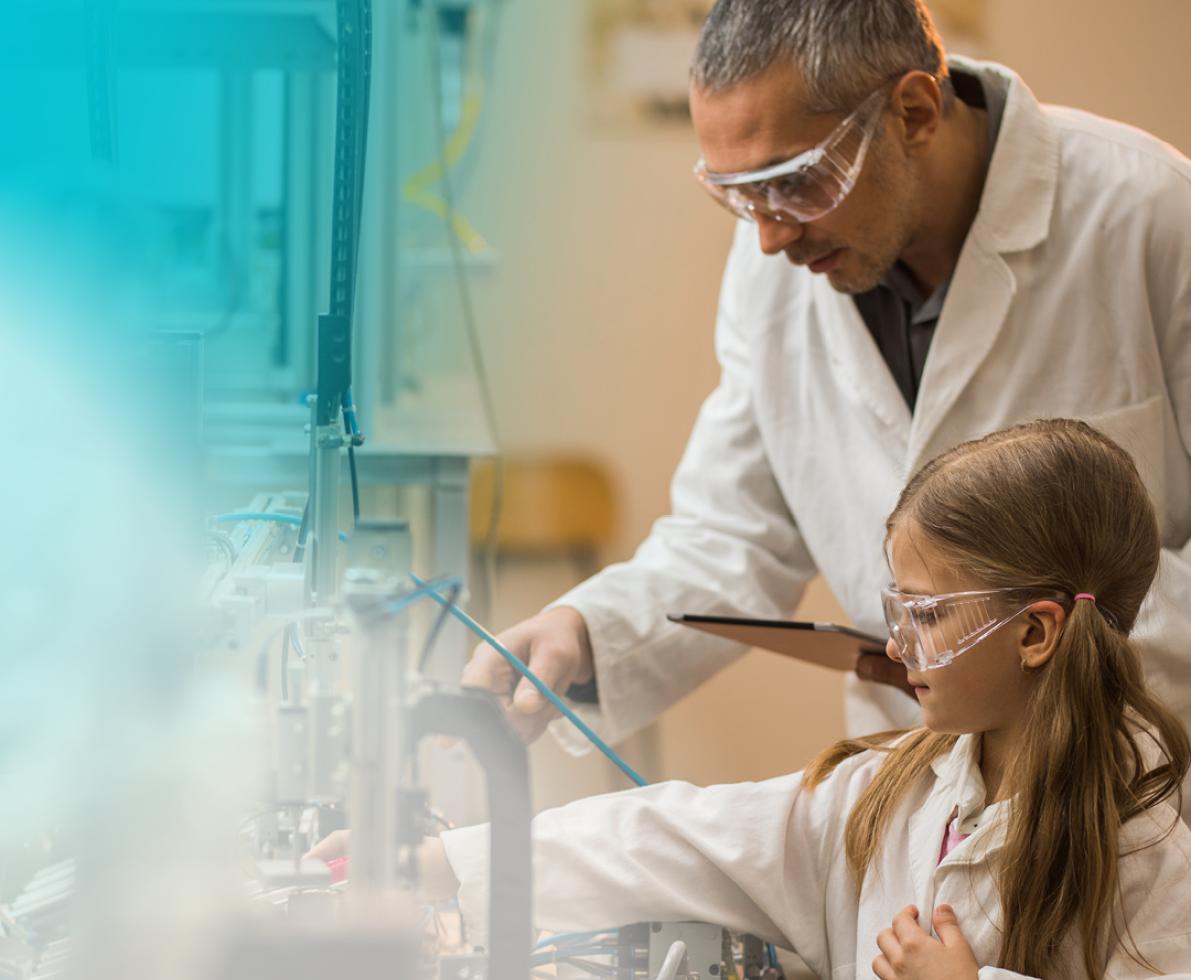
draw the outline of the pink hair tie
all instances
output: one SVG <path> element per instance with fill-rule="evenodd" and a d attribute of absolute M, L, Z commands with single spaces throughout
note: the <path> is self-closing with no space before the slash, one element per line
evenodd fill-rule
<path fill-rule="evenodd" d="M 1095 604 L 1096 600 L 1095 596 L 1089 593 L 1081 593 L 1074 596 L 1074 601 L 1084 600 L 1088 600 Z"/>

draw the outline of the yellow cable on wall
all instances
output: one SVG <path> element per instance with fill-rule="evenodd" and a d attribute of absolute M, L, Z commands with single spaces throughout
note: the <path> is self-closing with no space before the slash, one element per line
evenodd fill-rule
<path fill-rule="evenodd" d="M 431 189 L 433 185 L 446 178 L 447 174 L 462 158 L 475 136 L 482 108 L 483 83 L 477 69 L 478 58 L 473 50 L 469 59 L 472 66 L 459 122 L 444 147 L 442 156 L 408 178 L 403 189 L 403 196 L 405 200 L 434 214 L 445 221 L 451 231 L 471 254 L 479 254 L 489 249 L 486 240 L 464 216 L 454 209 L 445 197 Z"/>

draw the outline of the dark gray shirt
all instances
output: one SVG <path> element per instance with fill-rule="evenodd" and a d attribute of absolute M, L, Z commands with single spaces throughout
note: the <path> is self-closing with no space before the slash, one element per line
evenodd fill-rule
<path fill-rule="evenodd" d="M 854 296 L 854 302 L 909 407 L 913 410 L 930 346 L 951 280 L 945 280 L 930 296 L 923 296 L 906 268 L 899 262 L 889 269 L 874 289 Z M 1007 97 L 1006 89 L 997 84 L 998 79 L 985 79 L 956 71 L 951 76 L 957 97 L 969 105 L 988 110 L 990 156 L 996 143 Z"/>

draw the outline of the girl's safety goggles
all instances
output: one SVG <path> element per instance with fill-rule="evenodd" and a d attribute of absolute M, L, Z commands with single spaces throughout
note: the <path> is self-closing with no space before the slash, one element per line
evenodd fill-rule
<path fill-rule="evenodd" d="M 931 595 L 906 594 L 890 588 L 882 591 L 882 600 L 885 620 L 902 662 L 911 670 L 922 671 L 945 666 L 1042 600 L 1069 601 L 1066 593 L 1013 588 Z"/>
<path fill-rule="evenodd" d="M 758 215 L 777 221 L 790 220 L 809 222 L 821 217 L 839 205 L 856 184 L 887 97 L 887 88 L 883 86 L 865 99 L 860 106 L 842 121 L 823 142 L 787 161 L 753 171 L 721 174 L 708 171 L 702 158 L 695 165 L 694 174 L 701 186 L 719 203 L 738 217 L 755 221 Z"/>

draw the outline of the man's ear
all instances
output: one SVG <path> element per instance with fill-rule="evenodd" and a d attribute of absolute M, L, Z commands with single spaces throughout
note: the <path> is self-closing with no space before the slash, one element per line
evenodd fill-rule
<path fill-rule="evenodd" d="M 1032 604 L 1025 616 L 1026 629 L 1021 636 L 1019 654 L 1023 669 L 1036 669 L 1046 664 L 1050 659 L 1058 643 L 1067 614 L 1063 607 L 1058 603 L 1050 600 L 1044 600 Z"/>
<path fill-rule="evenodd" d="M 938 82 L 925 71 L 912 71 L 902 78 L 895 87 L 892 94 L 890 104 L 899 127 L 899 133 L 908 152 L 920 152 L 929 146 L 935 137 L 943 115 L 943 96 Z"/>

